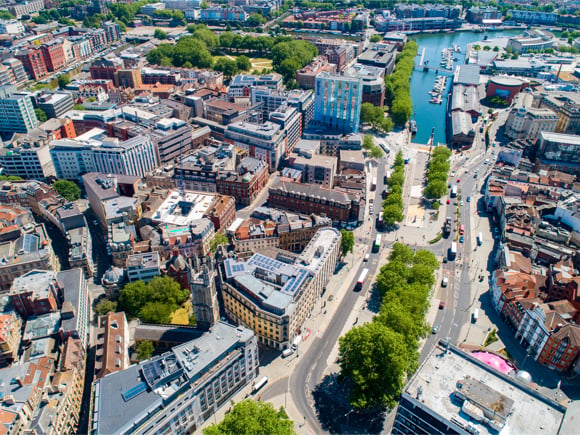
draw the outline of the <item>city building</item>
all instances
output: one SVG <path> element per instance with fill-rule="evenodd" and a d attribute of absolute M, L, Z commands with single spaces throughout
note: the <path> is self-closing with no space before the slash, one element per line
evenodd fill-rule
<path fill-rule="evenodd" d="M 499 76 L 491 77 L 487 85 L 486 96 L 488 98 L 495 97 L 499 97 L 503 99 L 508 103 L 511 103 L 515 96 L 529 86 L 529 82 L 515 77 L 503 76 Z"/>
<path fill-rule="evenodd" d="M 22 322 L 20 317 L 13 311 L 0 314 L 0 369 L 9 365 L 14 361 L 17 360 L 21 338 L 21 334 Z"/>
<path fill-rule="evenodd" d="M 0 20 L 0 34 L 19 35 L 25 32 L 25 28 L 19 20 Z"/>
<path fill-rule="evenodd" d="M 533 50 L 536 51 L 540 51 L 551 48 L 557 43 L 557 39 L 553 34 L 546 30 L 542 29 L 533 29 L 535 30 L 525 31 L 522 36 L 511 37 L 508 41 L 507 48 L 511 48 L 516 53 L 525 53 Z"/>
<path fill-rule="evenodd" d="M 223 140 L 247 151 L 250 157 L 254 157 L 263 161 L 268 165 L 270 172 L 274 171 L 279 167 L 281 160 L 285 155 L 287 151 L 287 140 L 285 132 L 280 125 L 270 121 L 267 121 L 261 124 L 257 124 L 246 122 L 235 122 L 227 126 Z"/>
<path fill-rule="evenodd" d="M 337 159 L 336 157 L 317 154 L 303 155 L 299 155 L 294 153 L 289 156 L 289 167 L 302 171 L 302 182 L 307 183 L 318 184 L 327 189 L 333 189 L 334 185 L 334 179 L 337 169 Z"/>
<path fill-rule="evenodd" d="M 179 434 L 194 432 L 220 408 L 228 402 L 233 395 L 257 376 L 259 363 L 257 340 L 252 331 L 242 327 L 235 327 L 219 322 L 199 338 L 180 345 L 161 355 L 131 366 L 124 370 L 111 373 L 96 381 L 93 390 L 94 401 L 91 428 L 93 434 L 168 432 Z"/>
<path fill-rule="evenodd" d="M 475 138 L 475 129 L 471 119 L 471 115 L 465 112 L 458 110 L 459 111 L 452 112 L 450 116 L 452 140 L 451 145 L 453 148 L 466 149 L 471 147 Z"/>
<path fill-rule="evenodd" d="M 482 24 L 486 21 L 493 20 L 501 20 L 503 17 L 501 10 L 494 6 L 487 6 L 483 7 L 473 6 L 467 10 L 466 17 L 466 21 L 470 23 L 478 24 Z"/>
<path fill-rule="evenodd" d="M 111 174 L 130 175 L 141 177 L 156 168 L 159 163 L 156 149 L 150 138 L 143 136 L 136 136 L 124 141 L 115 138 L 105 137 L 103 130 L 94 129 L 73 139 L 65 139 L 52 141 L 50 152 L 55 169 L 58 178 L 82 182 L 82 176 L 87 173 L 96 172 Z"/>
<path fill-rule="evenodd" d="M 58 272 L 56 275 L 56 281 L 62 298 L 61 317 L 60 336 L 63 341 L 70 337 L 70 338 L 79 340 L 84 350 L 88 350 L 89 338 L 89 299 L 86 278 L 81 268 L 76 268 Z"/>
<path fill-rule="evenodd" d="M 302 132 L 302 122 L 301 115 L 296 108 L 286 105 L 282 105 L 277 110 L 270 113 L 269 120 L 275 124 L 279 124 L 285 133 L 286 139 L 286 148 L 284 157 L 287 157 L 293 150 L 295 145 L 300 139 Z"/>
<path fill-rule="evenodd" d="M 455 347 L 440 343 L 432 351 L 404 388 L 398 406 L 393 428 L 393 434 L 419 433 L 423 432 L 433 434 L 494 434 L 509 428 L 516 433 L 540 432 L 553 433 L 561 433 L 566 407 L 548 398 L 529 386 L 530 376 L 527 372 L 520 372 L 513 377 L 503 373 L 471 355 Z"/>
<path fill-rule="evenodd" d="M 53 251 L 50 240 L 43 224 L 36 225 L 30 224 L 21 228 L 20 234 L 14 239 L 0 243 L 0 256 L 3 260 L 0 264 L 0 291 L 6 291 L 10 289 L 15 278 L 20 277 L 35 270 L 58 270 L 59 266 L 58 261 Z"/>
<path fill-rule="evenodd" d="M 92 257 L 93 253 L 92 246 L 92 239 L 88 227 L 85 225 L 75 228 L 69 229 L 66 231 L 66 235 L 69 245 L 69 266 L 72 268 L 81 268 L 83 271 L 85 276 L 92 277 L 95 271 Z"/>
<path fill-rule="evenodd" d="M 556 13 L 545 12 L 513 9 L 508 12 L 512 17 L 513 21 L 527 24 L 536 25 L 555 25 L 558 18 L 558 14 Z"/>
<path fill-rule="evenodd" d="M 580 162 L 580 136 L 568 134 L 545 132 L 540 132 L 539 140 L 537 144 L 537 155 L 540 160 L 545 163 L 549 163 L 554 166 L 563 167 L 569 166 L 573 167 Z"/>
<path fill-rule="evenodd" d="M 318 74 L 322 72 L 332 73 L 336 73 L 337 68 L 335 64 L 330 63 L 320 58 L 315 58 L 312 62 L 296 72 L 296 80 L 299 86 L 303 89 L 314 89 L 315 83 L 315 79 Z"/>
<path fill-rule="evenodd" d="M 252 255 L 248 261 L 241 261 L 228 258 L 224 261 L 221 276 L 224 305 L 227 316 L 237 322 L 253 329 L 260 342 L 268 346 L 281 350 L 290 348 L 296 336 L 302 332 L 302 324 L 318 299 L 325 292 L 325 287 L 332 275 L 338 259 L 341 237 L 339 231 L 333 228 L 321 228 L 299 256 L 281 251 L 271 257 L 258 253 Z"/>
<path fill-rule="evenodd" d="M 55 39 L 44 43 L 39 47 L 44 58 L 45 64 L 48 71 L 51 72 L 59 71 L 66 66 L 66 61 L 65 52 L 63 46 L 62 39 Z"/>
<path fill-rule="evenodd" d="M 385 83 L 384 78 L 385 72 L 383 68 L 356 63 L 348 70 L 347 74 L 362 79 L 362 103 L 368 102 L 376 106 L 382 107 L 384 105 L 385 93 Z"/>
<path fill-rule="evenodd" d="M 559 119 L 558 115 L 552 110 L 547 108 L 537 108 L 532 106 L 534 98 L 530 93 L 522 93 L 517 96 L 513 103 L 505 124 L 504 133 L 507 137 L 513 140 L 521 139 L 522 140 L 527 139 L 533 142 L 537 141 L 541 132 L 555 132 Z"/>
<path fill-rule="evenodd" d="M 383 69 L 385 74 L 392 74 L 395 64 L 397 51 L 397 47 L 389 43 L 380 42 L 382 43 L 371 43 L 367 49 L 357 57 L 357 62 L 364 65 L 376 67 Z"/>
<path fill-rule="evenodd" d="M 306 214 L 313 213 L 319 215 L 328 217 L 336 221 L 347 222 L 357 222 L 362 221 L 363 217 L 364 206 L 359 195 L 324 188 L 316 184 L 305 184 L 280 181 L 269 188 L 269 203 L 271 207 L 294 211 L 299 213 Z"/>
<path fill-rule="evenodd" d="M 232 98 L 239 97 L 246 97 L 250 96 L 251 88 L 257 86 L 265 86 L 272 89 L 278 90 L 282 90 L 283 84 L 282 75 L 275 73 L 259 76 L 255 75 L 245 75 L 239 74 L 233 77 L 228 88 L 228 97 Z"/>
<path fill-rule="evenodd" d="M 555 132 L 562 133 L 576 134 L 580 133 L 580 97 L 577 92 L 543 92 L 539 94 L 534 94 L 534 107 L 545 108 L 553 110 L 558 116 L 559 120 Z"/>
<path fill-rule="evenodd" d="M 45 112 L 48 119 L 55 118 L 60 118 L 67 112 L 73 108 L 74 104 L 72 94 L 67 92 L 55 92 L 57 93 L 43 95 L 37 99 L 37 106 Z"/>
<path fill-rule="evenodd" d="M 130 255 L 127 258 L 126 269 L 127 277 L 130 282 L 140 280 L 145 281 L 149 281 L 156 277 L 161 275 L 160 262 L 159 253 L 155 252 L 150 253 L 142 253 Z"/>
<path fill-rule="evenodd" d="M 269 179 L 268 166 L 261 160 L 251 157 L 245 157 L 240 162 L 236 171 L 219 171 L 215 179 L 216 187 L 216 191 L 223 195 L 228 195 L 234 197 L 237 204 L 248 206 L 254 201 L 267 184 Z"/>
<path fill-rule="evenodd" d="M 13 86 L 4 86 L 0 88 L 0 134 L 27 133 L 39 125 L 31 99 L 28 95 L 24 94 L 16 93 L 16 88 Z"/>
<path fill-rule="evenodd" d="M 21 61 L 15 58 L 11 58 L 4 60 L 1 64 L 7 74 L 8 83 L 4 82 L 0 83 L 3 85 L 7 84 L 11 84 L 16 86 L 20 86 L 24 84 L 28 79 L 28 77 Z"/>
<path fill-rule="evenodd" d="M 57 275 L 55 271 L 33 270 L 14 279 L 9 292 L 11 302 L 17 312 L 24 318 L 31 316 L 37 316 L 58 311 L 60 304 L 60 288 L 57 282 Z"/>
<path fill-rule="evenodd" d="M 327 128 L 336 131 L 344 133 L 354 133 L 358 132 L 360 117 L 360 109 L 362 102 L 362 90 L 363 84 L 360 78 L 333 75 L 326 73 L 321 73 L 316 77 L 315 88 L 315 99 L 314 122 Z"/>
<path fill-rule="evenodd" d="M 3 175 L 10 175 L 19 176 L 24 179 L 45 180 L 56 175 L 56 172 L 50 154 L 50 150 L 48 142 L 43 140 L 36 142 L 30 140 L 26 137 L 12 139 L 12 143 L 0 147 L 0 164 L 3 168 Z"/>
<path fill-rule="evenodd" d="M 129 352 L 130 332 L 126 317 L 124 312 L 110 312 L 105 315 L 99 317 L 99 329 L 96 353 L 95 370 L 97 380 L 111 373 L 122 371 L 129 367 Z"/>
<path fill-rule="evenodd" d="M 243 9 L 238 7 L 221 8 L 213 7 L 201 10 L 199 20 L 203 22 L 225 21 L 234 22 L 245 22 L 249 16 Z"/>
<path fill-rule="evenodd" d="M 16 2 L 8 4 L 8 11 L 18 19 L 20 19 L 24 15 L 30 15 L 41 11 L 45 9 L 45 4 L 44 0 L 29 0 L 16 3 Z"/>

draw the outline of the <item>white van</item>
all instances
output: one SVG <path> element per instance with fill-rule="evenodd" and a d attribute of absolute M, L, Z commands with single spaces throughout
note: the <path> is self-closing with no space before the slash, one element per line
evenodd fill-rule
<path fill-rule="evenodd" d="M 294 353 L 294 350 L 290 349 L 285 349 L 282 353 L 282 357 L 284 358 L 288 357 Z"/>
<path fill-rule="evenodd" d="M 370 253 L 367 253 L 364 257 L 364 262 L 368 262 L 370 258 Z"/>
<path fill-rule="evenodd" d="M 441 285 L 443 287 L 447 287 L 448 285 L 448 277 L 443 277 Z"/>

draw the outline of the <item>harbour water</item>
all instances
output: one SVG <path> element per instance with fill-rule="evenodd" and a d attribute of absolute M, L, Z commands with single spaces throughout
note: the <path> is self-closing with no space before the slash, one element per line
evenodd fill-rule
<path fill-rule="evenodd" d="M 432 104 L 428 102 L 432 97 L 429 93 L 432 89 L 438 72 L 434 71 L 424 72 L 422 68 L 416 68 L 412 74 L 411 83 L 411 95 L 413 103 L 414 117 L 417 123 L 418 132 L 413 142 L 426 144 L 431 134 L 432 128 L 435 127 L 434 138 L 434 143 L 446 144 L 445 127 L 445 119 L 447 103 L 446 97 L 451 86 L 451 79 L 447 80 L 442 102 L 441 104 Z M 459 60 L 454 63 L 453 71 L 456 65 L 464 63 L 466 46 L 470 43 L 483 40 L 486 35 L 489 39 L 520 34 L 522 30 L 509 30 L 505 31 L 498 31 L 478 33 L 472 32 L 463 32 L 413 35 L 409 39 L 415 39 L 419 45 L 418 54 L 415 62 L 419 64 L 424 47 L 425 51 L 424 59 L 428 61 L 428 66 L 439 68 L 442 49 L 451 47 L 455 43 L 461 48 L 461 52 L 453 55 Z"/>

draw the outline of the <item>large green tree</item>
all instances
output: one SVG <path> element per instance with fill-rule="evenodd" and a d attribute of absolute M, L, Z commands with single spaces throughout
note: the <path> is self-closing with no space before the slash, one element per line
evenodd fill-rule
<path fill-rule="evenodd" d="M 77 184 L 71 181 L 67 180 L 58 180 L 53 183 L 52 187 L 56 192 L 62 196 L 68 201 L 74 201 L 80 199 L 81 191 Z"/>
<path fill-rule="evenodd" d="M 144 340 L 139 343 L 137 347 L 137 359 L 140 361 L 146 360 L 150 358 L 155 350 L 152 342 L 147 340 Z"/>
<path fill-rule="evenodd" d="M 355 242 L 354 233 L 351 231 L 344 229 L 340 230 L 342 236 L 341 241 L 341 245 L 340 250 L 342 258 L 348 254 L 348 253 L 353 251 L 354 246 Z"/>
<path fill-rule="evenodd" d="M 354 386 L 351 396 L 351 404 L 356 408 L 368 408 L 378 406 L 394 406 L 398 395 L 404 384 L 406 370 L 409 365 L 408 354 L 403 336 L 384 325 L 378 322 L 372 322 L 352 329 L 339 340 L 340 352 L 340 366 L 343 375 L 353 380 Z"/>
<path fill-rule="evenodd" d="M 227 236 L 221 233 L 216 233 L 213 239 L 211 240 L 210 245 L 210 251 L 215 253 L 219 245 L 226 245 L 226 247 L 229 243 L 229 240 Z"/>
<path fill-rule="evenodd" d="M 58 84 L 61 89 L 64 89 L 70 82 L 71 81 L 69 75 L 67 74 L 63 74 L 58 77 Z"/>
<path fill-rule="evenodd" d="M 46 122 L 48 119 L 47 115 L 44 111 L 44 110 L 40 108 L 35 108 L 37 109 L 34 109 L 35 114 L 39 122 Z"/>
<path fill-rule="evenodd" d="M 203 430 L 204 435 L 269 435 L 273 434 L 280 435 L 294 435 L 293 421 L 289 419 L 283 408 L 276 410 L 271 403 L 247 399 L 234 405 L 232 410 L 226 414 L 223 420 L 218 424 L 214 424 Z"/>
<path fill-rule="evenodd" d="M 125 285 L 120 293 L 118 304 L 118 310 L 126 312 L 129 317 L 136 317 L 145 322 L 150 323 L 170 323 L 172 313 L 189 298 L 189 291 L 181 289 L 180 284 L 167 275 L 163 277 L 156 277 L 148 283 L 141 281 L 136 281 Z"/>

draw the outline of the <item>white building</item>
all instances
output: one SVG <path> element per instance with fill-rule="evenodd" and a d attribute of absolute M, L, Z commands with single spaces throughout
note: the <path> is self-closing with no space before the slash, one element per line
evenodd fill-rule
<path fill-rule="evenodd" d="M 536 141 L 539 137 L 541 132 L 554 132 L 559 119 L 558 115 L 550 109 L 535 108 L 529 107 L 519 107 L 521 108 L 512 109 L 506 121 L 505 128 L 505 135 L 512 140 L 521 139 L 526 139 L 532 141 Z"/>
<path fill-rule="evenodd" d="M 25 179 L 30 179 L 43 180 L 56 174 L 50 154 L 49 147 L 47 144 L 24 144 L 20 145 L 11 145 L 11 148 L 0 148 L 0 165 L 3 169 L 2 175 L 10 175 L 19 176 Z"/>
<path fill-rule="evenodd" d="M 83 174 L 91 172 L 96 172 L 136 176 L 141 177 L 156 168 L 159 163 L 155 147 L 152 141 L 144 136 L 139 136 L 123 141 L 116 138 L 105 138 L 103 130 L 94 129 L 74 139 L 65 139 L 53 141 L 50 152 L 58 178 L 73 180 L 80 182 Z"/>
<path fill-rule="evenodd" d="M 24 33 L 25 29 L 21 22 L 17 20 L 0 20 L 0 34 L 8 34 L 19 35 Z"/>
<path fill-rule="evenodd" d="M 161 274 L 160 269 L 160 260 L 159 253 L 155 252 L 147 252 L 149 253 L 144 253 L 129 255 L 127 259 L 127 276 L 130 282 L 140 280 L 149 281 Z"/>
<path fill-rule="evenodd" d="M 26 133 L 38 126 L 39 123 L 35 113 L 33 105 L 30 97 L 24 94 L 14 93 L 16 87 L 10 86 L 4 86 L 0 93 L 0 133 Z"/>

